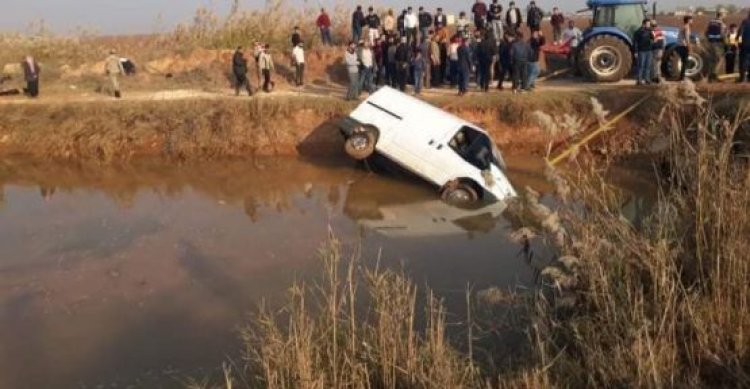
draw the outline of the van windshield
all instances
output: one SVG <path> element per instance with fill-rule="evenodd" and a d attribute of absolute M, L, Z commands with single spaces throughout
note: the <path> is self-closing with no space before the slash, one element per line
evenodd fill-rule
<path fill-rule="evenodd" d="M 499 161 L 497 156 L 496 149 L 487 135 L 477 130 L 467 126 L 463 126 L 449 142 L 450 147 L 463 159 L 477 168 L 483 171 L 489 169 L 491 165 L 502 166 Z"/>

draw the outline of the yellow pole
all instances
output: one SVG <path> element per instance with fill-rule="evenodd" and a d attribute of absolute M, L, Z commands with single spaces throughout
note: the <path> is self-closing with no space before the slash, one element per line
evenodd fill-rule
<path fill-rule="evenodd" d="M 548 159 L 548 163 L 553 166 L 557 164 L 561 161 L 566 158 L 581 146 L 589 142 L 603 132 L 610 130 L 618 122 L 634 110 L 649 98 L 649 93 L 640 99 L 635 103 L 609 121 L 603 124 L 595 130 L 572 146 L 568 148 L 560 154 L 551 160 Z"/>

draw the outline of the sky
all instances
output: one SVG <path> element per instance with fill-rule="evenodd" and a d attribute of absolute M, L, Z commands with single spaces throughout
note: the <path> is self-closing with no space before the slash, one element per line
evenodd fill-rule
<path fill-rule="evenodd" d="M 161 32 L 172 27 L 178 23 L 190 20 L 195 10 L 201 6 L 206 6 L 221 12 L 226 12 L 229 7 L 230 0 L 0 0 L 0 32 L 26 32 L 30 23 L 35 21 L 44 20 L 46 26 L 56 33 L 64 33 L 71 32 L 80 27 L 93 32 L 104 34 L 145 33 Z M 403 8 L 407 5 L 418 6 L 424 4 L 431 8 L 441 6 L 450 12 L 469 9 L 474 0 L 466 0 L 463 8 L 460 2 L 453 0 L 415 0 L 405 2 L 397 0 L 374 0 L 357 2 L 352 0 L 288 0 L 289 5 L 318 8 L 322 5 L 332 9 L 337 4 L 360 4 L 367 6 Z M 722 3 L 731 3 L 733 0 L 659 0 L 659 9 L 701 5 L 712 6 Z M 536 0 L 538 4 L 545 10 L 557 5 L 569 12 L 585 8 L 585 0 Z M 265 0 L 240 0 L 242 8 L 261 8 L 265 5 Z M 517 4 L 524 6 L 529 0 L 516 0 Z M 748 4 L 743 1 L 733 1 L 737 5 Z M 500 0 L 505 6 L 510 0 Z"/>

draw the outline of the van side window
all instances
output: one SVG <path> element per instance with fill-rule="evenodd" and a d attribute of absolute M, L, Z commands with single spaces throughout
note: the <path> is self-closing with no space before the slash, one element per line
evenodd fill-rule
<path fill-rule="evenodd" d="M 489 169 L 491 164 L 498 164 L 493 151 L 492 143 L 488 136 L 477 130 L 467 126 L 463 126 L 454 136 L 449 143 L 450 147 L 463 159 L 477 168 L 481 170 L 485 170 Z"/>

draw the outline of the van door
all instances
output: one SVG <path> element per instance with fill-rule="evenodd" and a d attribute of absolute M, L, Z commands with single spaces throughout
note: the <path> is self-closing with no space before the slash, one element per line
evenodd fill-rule
<path fill-rule="evenodd" d="M 441 151 L 448 147 L 448 146 L 441 142 L 439 138 L 432 136 L 430 130 L 424 127 L 425 123 L 419 123 L 415 121 L 406 119 L 402 122 L 398 129 L 394 131 L 392 149 L 396 155 L 391 156 L 408 169 L 437 185 L 442 185 L 444 182 L 443 178 L 444 172 L 441 166 Z"/>

